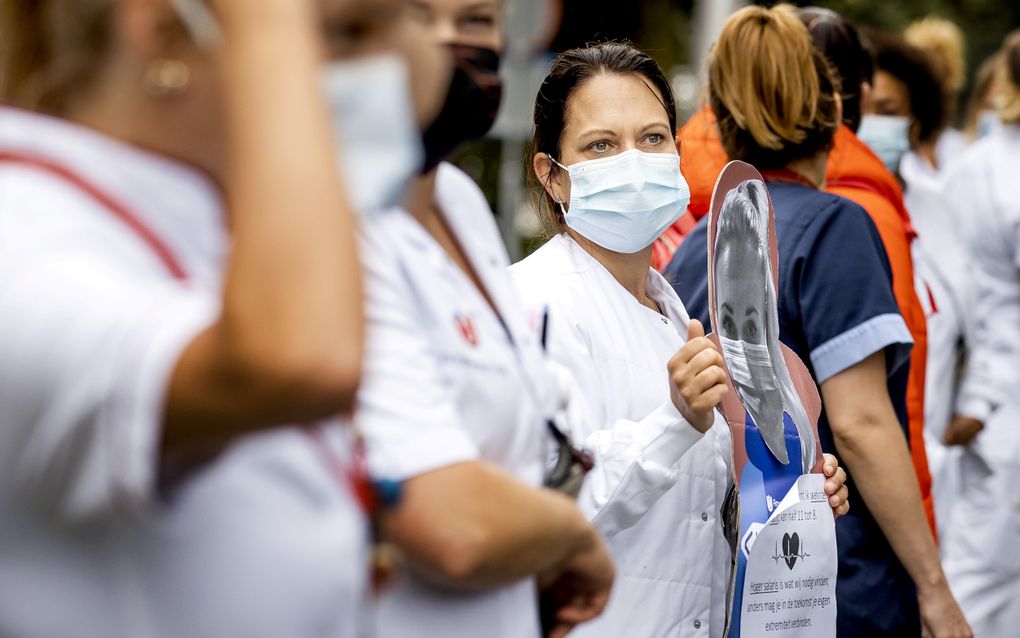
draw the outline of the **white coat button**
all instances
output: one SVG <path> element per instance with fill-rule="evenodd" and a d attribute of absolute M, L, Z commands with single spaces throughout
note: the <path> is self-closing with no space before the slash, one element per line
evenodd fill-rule
<path fill-rule="evenodd" d="M 705 522 L 707 522 L 709 517 L 707 513 L 703 512 L 701 515 L 702 520 Z"/>
<path fill-rule="evenodd" d="M 695 619 L 693 625 L 695 629 L 700 629 L 701 627 L 701 622 L 699 619 Z"/>

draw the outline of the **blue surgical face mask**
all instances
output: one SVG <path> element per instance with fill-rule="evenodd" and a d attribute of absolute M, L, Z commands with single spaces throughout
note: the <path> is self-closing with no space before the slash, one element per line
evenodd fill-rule
<path fill-rule="evenodd" d="M 636 253 L 649 246 L 674 222 L 684 213 L 690 200 L 689 188 L 680 171 L 679 156 L 669 153 L 645 153 L 634 149 L 611 157 L 581 162 L 566 167 L 553 160 L 559 166 L 568 171 L 571 183 L 571 195 L 568 209 L 560 202 L 567 226 L 598 245 L 618 253 Z"/>
<path fill-rule="evenodd" d="M 357 210 L 362 213 L 371 213 L 401 204 L 412 178 L 420 172 L 424 159 L 422 138 L 414 117 L 407 68 L 402 59 L 391 53 L 376 56 L 333 62 L 326 65 L 322 73 L 321 82 L 339 142 L 339 158 L 347 192 Z"/>
<path fill-rule="evenodd" d="M 1002 122 L 995 110 L 989 109 L 985 109 L 980 112 L 977 121 L 977 134 L 980 139 L 1001 130 L 1003 126 Z"/>
<path fill-rule="evenodd" d="M 338 143 L 341 172 L 348 196 L 356 211 L 365 215 L 401 204 L 411 180 L 418 173 L 424 160 L 422 137 L 415 120 L 406 64 L 396 54 L 380 54 L 375 56 L 330 62 L 324 65 L 320 80 Z M 222 36 L 214 15 L 203 0 L 169 0 L 197 45 L 207 50 L 215 49 Z"/>
<path fill-rule="evenodd" d="M 868 146 L 883 162 L 891 172 L 898 173 L 900 162 L 904 154 L 910 150 L 909 130 L 911 125 L 911 118 L 904 116 L 878 115 L 864 115 L 857 131 L 858 138 Z"/>

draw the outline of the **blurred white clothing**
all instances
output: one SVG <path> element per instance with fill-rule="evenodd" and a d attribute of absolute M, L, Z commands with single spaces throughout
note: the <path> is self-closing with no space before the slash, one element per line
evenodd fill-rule
<path fill-rule="evenodd" d="M 355 636 L 366 589 L 368 553 L 367 523 L 348 486 L 338 481 L 322 457 L 326 450 L 297 429 L 280 429 L 240 440 L 182 484 L 166 502 L 156 492 L 164 402 L 169 378 L 184 348 L 218 317 L 222 271 L 229 241 L 218 193 L 204 177 L 189 168 L 64 121 L 4 108 L 0 115 L 0 307 L 0 607 L 0 635 L 39 638 L 175 638 Z M 342 427 L 336 422 L 326 428 L 325 444 L 341 463 L 349 452 Z M 23 162 L 9 162 L 11 154 L 56 164 L 73 177 L 61 177 Z M 89 187 L 115 200 L 133 218 L 125 221 L 86 192 Z M 146 226 L 168 252 L 163 259 L 130 223 Z M 179 278 L 167 269 L 170 260 L 182 270 Z"/>
<path fill-rule="evenodd" d="M 400 480 L 465 461 L 482 460 L 495 465 L 530 485 L 541 484 L 545 455 L 545 416 L 554 413 L 555 385 L 547 380 L 537 337 L 515 295 L 505 269 L 510 261 L 488 204 L 471 178 L 447 163 L 439 167 L 436 202 L 468 261 L 498 310 L 498 315 L 463 271 L 415 218 L 402 209 L 384 212 L 363 221 L 362 259 L 365 265 L 368 329 L 364 377 L 358 398 L 357 421 L 366 438 L 373 476 Z M 473 594 L 445 591 L 407 574 L 379 603 L 375 619 L 380 638 L 444 637 L 528 638 L 540 635 L 535 583 L 531 578 L 491 591 Z"/>
<path fill-rule="evenodd" d="M 947 179 L 946 199 L 956 206 L 968 240 L 973 300 L 968 309 L 972 349 L 957 404 L 957 413 L 984 421 L 985 426 L 964 455 L 962 478 L 963 488 L 944 547 L 946 574 L 968 619 L 976 627 L 991 627 L 1017 615 L 1018 599 L 1014 586 L 1020 577 L 1020 484 L 1015 479 L 1020 457 L 1020 179 L 1016 176 L 1020 162 L 1020 127 L 1011 125 L 976 142 L 952 169 Z"/>
<path fill-rule="evenodd" d="M 946 199 L 945 177 L 914 152 L 903 157 L 900 170 L 906 186 L 904 200 L 918 237 L 912 244 L 917 294 L 926 315 L 928 345 L 925 390 L 925 441 L 931 477 L 937 527 L 941 536 L 945 534 L 959 495 L 960 449 L 943 444 L 945 432 L 954 415 L 967 354 L 967 323 L 972 314 L 967 312 L 972 299 L 973 285 L 969 273 L 968 247 L 959 209 Z"/>

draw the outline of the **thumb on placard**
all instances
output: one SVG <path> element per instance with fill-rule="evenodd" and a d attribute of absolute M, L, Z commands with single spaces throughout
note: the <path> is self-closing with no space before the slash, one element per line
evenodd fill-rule
<path fill-rule="evenodd" d="M 704 337 L 705 335 L 704 325 L 697 319 L 692 319 L 689 323 L 687 340 L 690 341 L 697 338 Z"/>

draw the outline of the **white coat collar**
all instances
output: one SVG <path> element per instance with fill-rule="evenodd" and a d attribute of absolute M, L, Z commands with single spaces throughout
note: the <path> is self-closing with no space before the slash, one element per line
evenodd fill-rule
<path fill-rule="evenodd" d="M 221 258 L 225 241 L 225 224 L 218 190 L 204 175 L 184 164 L 117 140 L 84 126 L 65 120 L 9 107 L 0 107 L 0 150 L 38 157 L 62 166 L 126 207 L 147 225 L 185 262 L 194 262 L 197 257 L 204 261 Z"/>
<path fill-rule="evenodd" d="M 628 291 L 620 284 L 608 269 L 566 233 L 560 233 L 552 238 L 541 250 L 554 251 L 564 256 L 567 261 L 558 265 L 558 269 L 562 268 L 561 272 L 577 272 L 598 279 L 602 287 L 618 291 L 632 302 L 649 312 L 655 312 L 644 306 Z M 650 267 L 646 283 L 646 293 L 651 300 L 657 303 L 665 314 L 683 334 L 681 336 L 686 337 L 686 332 L 690 319 L 685 307 L 673 288 L 660 273 Z"/>

